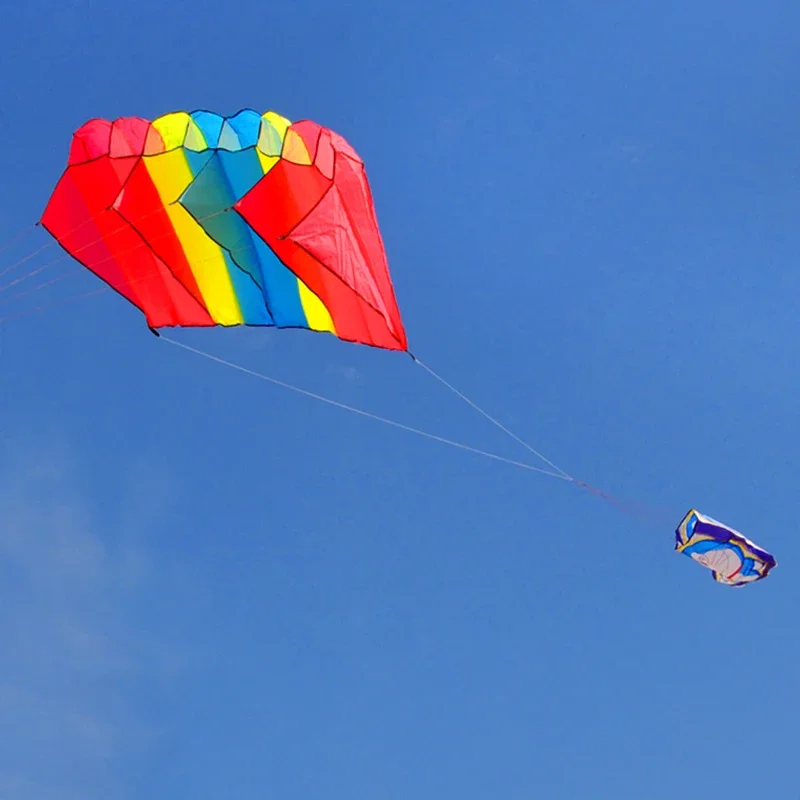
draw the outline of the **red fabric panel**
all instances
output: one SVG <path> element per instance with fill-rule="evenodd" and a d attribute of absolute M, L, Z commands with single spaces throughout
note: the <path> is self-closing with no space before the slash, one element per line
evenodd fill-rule
<path fill-rule="evenodd" d="M 403 348 L 407 347 L 407 339 L 392 283 L 386 254 L 379 228 L 372 195 L 363 165 L 360 161 L 353 161 L 347 152 L 351 150 L 348 145 L 345 150 L 337 149 L 335 182 L 344 206 L 354 237 L 358 242 L 368 270 L 381 297 L 387 318 L 387 323 Z"/>
<path fill-rule="evenodd" d="M 300 136 L 306 146 L 312 164 L 316 157 L 319 139 L 323 129 L 319 124 L 309 120 L 303 120 L 292 124 L 289 128 Z"/>
<path fill-rule="evenodd" d="M 112 126 L 110 138 L 110 155 L 113 159 L 129 156 L 139 156 L 143 154 L 145 142 L 150 128 L 150 123 L 143 119 L 130 117 L 116 120 Z"/>
<path fill-rule="evenodd" d="M 109 151 L 111 131 L 111 121 L 96 119 L 86 123 L 74 133 L 68 162 L 69 166 L 80 164 L 107 155 Z"/>
<path fill-rule="evenodd" d="M 369 203 L 369 192 L 363 179 L 363 168 L 341 154 L 336 154 L 334 184 L 322 199 L 294 229 L 288 238 L 306 250 L 356 292 L 370 307 L 383 316 L 385 323 L 402 348 L 406 346 L 405 336 L 389 276 L 388 266 L 374 215 Z"/>
<path fill-rule="evenodd" d="M 334 167 L 335 151 L 332 144 L 330 132 L 326 130 L 321 133 L 319 140 L 314 163 L 317 168 L 326 179 L 333 180 L 334 174 Z"/>
<path fill-rule="evenodd" d="M 214 324 L 205 310 L 191 297 L 135 231 L 115 212 L 109 209 L 123 184 L 140 159 L 99 157 L 82 165 L 69 167 L 55 189 L 41 220 L 43 225 L 71 255 L 141 310 L 152 327 L 179 324 L 205 326 Z"/>
<path fill-rule="evenodd" d="M 140 159 L 136 165 L 117 200 L 114 207 L 120 214 L 147 243 L 154 253 L 167 264 L 174 278 L 197 303 L 204 308 L 202 296 L 183 249 L 144 162 Z"/>
<path fill-rule="evenodd" d="M 363 161 L 349 143 L 340 135 L 333 131 L 329 131 L 334 149 L 358 163 L 363 165 Z"/>
<path fill-rule="evenodd" d="M 132 303 L 138 306 L 138 297 L 120 268 L 109 245 L 104 239 L 98 218 L 103 216 L 103 206 L 88 203 L 82 194 L 77 178 L 82 170 L 97 187 L 101 185 L 101 180 L 94 180 L 103 170 L 103 160 L 76 167 L 70 168 L 59 181 L 41 219 L 41 223 L 59 242 L 69 254 L 92 271 Z"/>
<path fill-rule="evenodd" d="M 322 301 L 329 310 L 340 339 L 392 349 L 404 349 L 390 333 L 382 317 L 325 264 L 320 263 L 312 254 L 287 237 L 295 226 L 322 200 L 331 184 L 315 167 L 280 160 L 246 196 L 236 204 L 236 208 L 253 228 L 270 246 L 276 254 Z"/>

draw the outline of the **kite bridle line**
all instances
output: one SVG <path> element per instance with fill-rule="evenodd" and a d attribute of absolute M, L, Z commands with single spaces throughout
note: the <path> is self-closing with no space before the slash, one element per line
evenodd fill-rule
<path fill-rule="evenodd" d="M 355 414 L 425 438 L 520 468 L 563 480 L 572 480 L 557 472 L 553 472 L 519 461 L 514 460 L 418 429 L 335 400 L 256 371 L 163 335 L 159 334 L 160 340 L 219 364 L 304 396 Z"/>
<path fill-rule="evenodd" d="M 37 223 L 28 225 L 16 233 L 0 243 L 0 254 L 4 252 L 20 241 L 25 238 L 36 229 L 39 224 L 37 221 Z M 0 276 L 8 270 L 6 269 L 0 271 Z"/>
<path fill-rule="evenodd" d="M 613 505 L 619 510 L 635 517 L 641 522 L 648 524 L 651 519 L 634 510 L 631 504 L 605 491 L 599 489 L 584 481 L 578 479 L 568 473 L 549 459 L 512 431 L 423 362 L 413 353 L 409 351 L 409 355 L 416 364 L 424 369 L 428 374 L 510 437 L 549 466 L 555 472 L 547 473 L 554 477 L 559 477 L 581 488 Z"/>
<path fill-rule="evenodd" d="M 413 354 L 407 351 L 412 360 L 443 385 L 513 439 L 551 466 L 552 471 L 493 453 L 407 425 L 341 402 L 275 378 L 158 333 L 159 339 L 181 349 L 260 380 L 337 408 L 428 439 L 499 462 L 571 483 L 608 502 L 622 512 L 630 515 L 649 527 L 653 518 L 636 512 L 631 505 L 568 474 L 511 431 L 499 421 L 423 363 Z"/>
<path fill-rule="evenodd" d="M 574 478 L 547 458 L 518 436 L 511 431 L 499 421 L 466 396 L 431 368 L 420 360 L 417 356 L 409 351 L 411 359 L 436 380 L 487 419 L 493 424 L 561 475 L 564 479 L 575 482 Z"/>

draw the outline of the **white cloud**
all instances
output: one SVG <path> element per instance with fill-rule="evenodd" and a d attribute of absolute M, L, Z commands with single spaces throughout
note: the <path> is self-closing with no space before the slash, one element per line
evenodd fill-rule
<path fill-rule="evenodd" d="M 92 511 L 92 494 L 81 487 L 80 472 L 65 447 L 39 441 L 33 451 L 29 446 L 5 457 L 0 480 L 0 759 L 0 798 L 19 800 L 93 800 L 125 797 L 122 772 L 133 767 L 154 733 L 151 722 L 129 694 L 136 681 L 159 680 L 178 663 L 174 645 L 146 637 L 135 623 L 137 601 L 153 594 L 164 577 L 149 561 L 137 531 L 152 530 L 169 508 L 169 495 L 161 476 L 135 470 L 124 485 L 123 496 L 114 498 L 118 520 L 113 526 Z"/>

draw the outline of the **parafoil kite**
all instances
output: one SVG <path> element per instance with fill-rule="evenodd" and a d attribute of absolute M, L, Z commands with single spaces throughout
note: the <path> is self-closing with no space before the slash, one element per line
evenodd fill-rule
<path fill-rule="evenodd" d="M 275 113 L 245 109 L 228 118 L 206 111 L 170 113 L 151 122 L 135 117 L 91 120 L 74 133 L 67 167 L 40 220 L 66 251 L 142 311 L 151 329 L 179 326 L 270 326 L 330 332 L 341 339 L 393 350 L 407 350 L 407 340 L 393 288 L 364 165 L 354 149 L 338 134 L 311 121 L 292 122 Z"/>
<path fill-rule="evenodd" d="M 676 530 L 676 550 L 690 557 L 712 571 L 713 579 L 729 586 L 740 587 L 764 578 L 777 563 L 775 557 L 751 541 L 737 531 L 693 509 L 686 514 Z"/>

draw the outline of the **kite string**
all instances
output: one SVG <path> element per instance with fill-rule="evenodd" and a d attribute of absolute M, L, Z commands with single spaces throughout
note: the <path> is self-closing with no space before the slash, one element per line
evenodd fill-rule
<path fill-rule="evenodd" d="M 161 335 L 163 341 L 212 361 L 318 401 L 422 437 L 485 457 L 497 461 L 562 480 L 571 480 L 558 472 L 553 472 L 519 461 L 514 460 L 427 432 L 334 400 L 255 371 L 183 343 Z"/>
<path fill-rule="evenodd" d="M 18 232 L 2 242 L 0 242 L 0 253 L 4 252 L 25 238 L 38 227 L 34 224 L 29 224 Z"/>
<path fill-rule="evenodd" d="M 521 445 L 548 465 L 564 479 L 573 482 L 579 483 L 578 481 L 510 430 L 498 420 L 457 389 L 445 379 L 411 353 L 409 353 L 413 361 L 444 386 L 497 427 Z"/>
<path fill-rule="evenodd" d="M 53 246 L 55 242 L 50 242 L 44 244 L 11 264 L 0 270 L 0 277 L 1 277 L 15 270 L 35 257 Z M 45 267 L 40 267 L 29 273 L 24 274 L 21 278 L 16 279 L 10 283 L 0 287 L 0 292 L 9 287 L 14 285 L 41 271 Z M 67 257 L 63 257 L 56 260 L 61 260 Z M 56 262 L 50 262 L 51 264 Z"/>
<path fill-rule="evenodd" d="M 620 511 L 634 517 L 643 524 L 648 525 L 653 522 L 654 516 L 652 507 L 647 514 L 641 509 L 637 510 L 632 503 L 598 488 L 569 474 L 521 438 L 451 384 L 413 354 L 409 353 L 413 361 L 444 386 L 497 427 L 552 468 L 553 472 L 541 470 L 547 474 L 570 482 L 614 506 Z"/>
<path fill-rule="evenodd" d="M 57 241 L 50 241 L 0 270 L 0 276 L 7 274 L 46 250 L 51 249 Z M 36 229 L 42 226 L 42 219 L 26 227 L 18 234 L 0 245 L 0 254 L 4 251 Z M 69 254 L 50 262 L 6 286 L 2 287 L 0 291 L 40 272 L 44 269 L 69 257 Z M 87 225 L 95 221 L 90 217 L 64 232 L 62 238 L 70 237 Z M 76 252 L 96 244 L 104 239 L 106 235 L 101 235 L 75 251 Z M 159 208 L 148 213 L 145 217 L 157 212 Z M 111 234 L 121 232 L 121 228 L 116 231 L 111 231 Z"/>
<path fill-rule="evenodd" d="M 628 503 L 567 474 L 563 470 L 551 471 L 480 449 L 418 429 L 340 402 L 271 377 L 160 334 L 163 341 L 212 361 L 285 389 L 346 411 L 419 436 L 431 440 L 496 461 L 547 476 L 572 483 L 582 488 L 615 506 L 618 510 L 635 518 L 641 523 L 648 527 L 653 523 L 653 515 L 639 513 Z"/>

